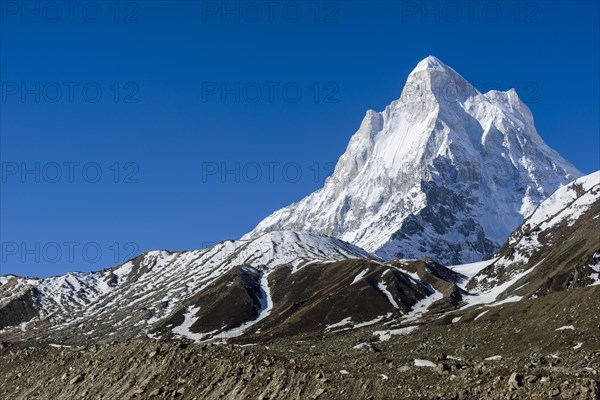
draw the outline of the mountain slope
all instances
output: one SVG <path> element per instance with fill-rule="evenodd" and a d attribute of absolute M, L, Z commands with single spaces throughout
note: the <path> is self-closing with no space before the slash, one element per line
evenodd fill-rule
<path fill-rule="evenodd" d="M 232 269 L 199 294 L 190 298 L 170 317 L 156 327 L 153 337 L 182 337 L 195 340 L 230 339 L 239 337 L 243 341 L 260 341 L 290 336 L 295 336 L 304 339 L 379 324 L 387 325 L 414 321 L 429 309 L 442 309 L 449 305 L 457 305 L 465 292 L 457 288 L 456 283 L 465 277 L 429 260 L 419 260 L 387 263 L 366 259 L 348 259 L 330 262 L 312 261 L 295 268 L 288 265 L 280 265 L 267 275 L 247 266 Z"/>
<path fill-rule="evenodd" d="M 83 336 L 93 339 L 106 339 L 108 335 L 129 338 L 150 332 L 154 324 L 169 316 L 175 310 L 179 309 L 185 300 L 201 292 L 236 266 L 251 265 L 258 273 L 266 275 L 281 263 L 295 268 L 309 261 L 328 261 L 355 258 L 375 258 L 371 254 L 338 239 L 306 233 L 286 232 L 272 232 L 251 240 L 225 241 L 204 250 L 180 252 L 151 251 L 112 269 L 88 273 L 69 273 L 63 276 L 35 279 L 12 276 L 0 276 L 0 327 L 4 335 L 21 332 L 36 337 L 51 337 L 60 342 Z"/>
<path fill-rule="evenodd" d="M 448 265 L 475 261 L 498 249 L 503 241 L 536 206 L 559 187 L 581 175 L 574 167 L 546 145 L 536 131 L 530 111 L 513 90 L 506 92 L 492 91 L 482 94 L 457 73 L 431 55 L 419 63 L 409 76 L 400 99 L 393 102 L 382 112 L 368 111 L 359 129 L 351 139 L 345 153 L 341 156 L 331 177 L 326 180 L 324 187 L 298 202 L 275 212 L 257 225 L 244 239 L 252 238 L 273 230 L 309 231 L 341 238 L 387 259 L 430 257 Z"/>
<path fill-rule="evenodd" d="M 33 339 L 64 344 L 74 344 L 150 337 L 154 339 L 183 338 L 197 341 L 238 339 L 244 341 L 295 336 L 305 338 L 378 324 L 413 323 L 429 309 L 444 310 L 458 305 L 464 293 L 456 284 L 466 278 L 431 260 L 398 261 L 383 263 L 377 257 L 338 239 L 311 234 L 285 231 L 268 233 L 254 240 L 222 242 L 208 249 L 185 252 L 154 251 L 146 253 L 120 266 L 99 272 L 75 273 L 44 279 L 34 279 L 11 276 L 0 277 L 0 324 L 3 337 L 14 339 Z"/>
<path fill-rule="evenodd" d="M 537 207 L 490 260 L 448 268 L 429 259 L 381 261 L 373 255 L 343 241 L 310 233 L 283 231 L 269 233 L 252 240 L 226 241 L 201 251 L 175 252 L 157 251 L 146 253 L 120 266 L 99 272 L 75 273 L 44 279 L 34 279 L 9 276 L 0 277 L 0 331 L 5 338 L 42 340 L 60 343 L 86 343 L 149 337 L 155 339 L 183 338 L 198 341 L 234 339 L 242 344 L 294 337 L 304 340 L 371 326 L 384 327 L 377 335 L 385 342 L 392 335 L 412 331 L 419 325 L 459 320 L 472 321 L 489 312 L 480 309 L 536 298 L 571 289 L 600 285 L 600 171 L 579 179 L 559 189 Z"/>
<path fill-rule="evenodd" d="M 559 189 L 540 205 L 509 238 L 492 260 L 466 285 L 469 289 L 480 291 L 488 291 L 498 287 L 505 287 L 500 299 L 512 296 L 513 300 L 524 298 L 535 298 L 552 292 L 600 284 L 600 171 L 583 177 Z"/>

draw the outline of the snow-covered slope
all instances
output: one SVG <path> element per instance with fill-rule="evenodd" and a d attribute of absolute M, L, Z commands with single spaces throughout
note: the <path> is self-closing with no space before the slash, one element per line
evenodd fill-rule
<path fill-rule="evenodd" d="M 564 222 L 571 225 L 596 202 L 600 199 L 600 171 L 581 177 L 570 184 L 560 188 L 541 204 L 524 222 L 520 229 L 509 238 L 509 244 L 515 244 L 516 236 L 521 236 L 528 231 L 542 231 Z"/>
<path fill-rule="evenodd" d="M 284 232 L 271 232 L 251 240 L 225 241 L 203 250 L 181 252 L 151 251 L 112 269 L 88 273 L 69 273 L 63 276 L 35 279 L 10 276 L 0 276 L 0 317 L 2 316 L 2 309 L 16 299 L 32 305 L 34 309 L 22 314 L 22 322 L 31 327 L 51 325 L 47 331 L 81 330 L 92 338 L 104 335 L 108 332 L 129 336 L 149 330 L 154 323 L 165 317 L 188 297 L 201 291 L 235 266 L 244 265 L 252 266 L 266 275 L 275 267 L 282 264 L 288 264 L 293 268 L 310 261 L 326 261 L 376 257 L 355 246 L 334 238 L 308 233 Z M 31 320 L 31 311 L 35 311 L 36 316 Z M 19 321 L 16 315 L 11 321 Z M 0 318 L 0 329 L 4 326 Z"/>
<path fill-rule="evenodd" d="M 544 143 L 535 128 L 531 112 L 514 91 L 480 93 L 455 71 L 431 55 L 420 62 L 408 77 L 400 99 L 393 102 L 382 112 L 368 111 L 359 129 L 351 138 L 345 153 L 341 156 L 331 177 L 326 180 L 324 187 L 296 203 L 277 211 L 262 221 L 244 240 L 275 230 L 309 231 L 341 238 L 387 259 L 431 257 L 443 263 L 455 264 L 475 261 L 499 248 L 506 238 L 539 203 L 561 186 L 580 176 L 580 172 Z"/>
<path fill-rule="evenodd" d="M 496 255 L 476 274 L 467 287 L 478 292 L 492 292 L 503 293 L 503 299 L 512 294 L 514 300 L 524 297 L 536 297 L 553 291 L 569 289 L 576 287 L 600 284 L 600 171 L 575 180 L 570 184 L 562 187 L 545 200 L 511 235 Z"/>

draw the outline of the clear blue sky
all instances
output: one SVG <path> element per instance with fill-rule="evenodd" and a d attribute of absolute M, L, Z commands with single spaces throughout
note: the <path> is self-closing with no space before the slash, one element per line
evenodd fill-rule
<path fill-rule="evenodd" d="M 380 110 L 399 96 L 406 77 L 419 60 L 431 54 L 441 59 L 482 90 L 515 88 L 533 110 L 538 130 L 547 143 L 586 173 L 599 169 L 599 37 L 600 3 L 593 1 L 495 2 L 480 2 L 470 9 L 461 2 L 448 3 L 412 1 L 275 2 L 271 9 L 262 2 L 230 2 L 224 11 L 221 2 L 168 1 L 111 2 L 82 2 L 73 10 L 63 2 L 25 2 L 1 2 L 0 76 L 2 93 L 0 116 L 2 173 L 0 230 L 3 249 L 0 272 L 44 276 L 75 270 L 97 270 L 149 249 L 196 249 L 221 240 L 239 238 L 273 210 L 297 200 L 320 187 L 368 109 Z M 220 176 L 221 167 L 234 170 L 239 162 L 239 171 Z"/>

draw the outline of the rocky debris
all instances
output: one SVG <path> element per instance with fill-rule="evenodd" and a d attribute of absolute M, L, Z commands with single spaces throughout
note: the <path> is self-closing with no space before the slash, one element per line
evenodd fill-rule
<path fill-rule="evenodd" d="M 536 382 L 537 382 L 538 378 L 535 376 L 530 375 L 525 377 L 525 382 L 528 384 L 532 384 Z"/>
<path fill-rule="evenodd" d="M 36 341 L 14 342 L 0 353 L 0 398 L 54 400 L 80 398 L 101 399 L 161 399 L 172 398 L 213 400 L 220 399 L 368 399 L 464 399 L 561 399 L 596 400 L 600 394 L 600 339 L 597 328 L 600 323 L 600 286 L 557 292 L 534 300 L 487 307 L 489 317 L 476 320 L 467 316 L 458 324 L 451 324 L 452 317 L 437 316 L 405 335 L 393 335 L 387 340 L 380 342 L 372 332 L 393 329 L 387 322 L 320 336 L 268 337 L 262 341 L 232 340 L 228 343 L 193 343 L 187 340 L 142 340 L 101 343 L 90 342 L 77 347 L 68 347 Z M 414 367 L 416 360 L 427 360 L 433 368 Z M 577 352 L 571 351 L 574 342 L 581 342 L 585 336 L 585 343 Z M 556 331 L 556 327 L 576 325 L 576 330 Z M 356 350 L 357 343 L 365 345 L 364 350 Z"/>
<path fill-rule="evenodd" d="M 528 370 L 527 375 L 519 373 L 532 363 L 530 354 L 515 355 L 505 354 L 502 360 L 483 363 L 484 353 L 467 353 L 457 356 L 440 357 L 439 353 L 452 354 L 442 347 L 435 347 L 424 353 L 416 346 L 426 337 L 441 337 L 432 326 L 421 338 L 407 337 L 382 343 L 383 351 L 378 353 L 352 351 L 348 344 L 358 338 L 339 336 L 319 341 L 301 342 L 276 342 L 243 347 L 224 344 L 186 344 L 176 341 L 157 342 L 148 340 L 92 346 L 80 351 L 52 347 L 37 343 L 14 343 L 10 352 L 0 353 L 0 398 L 21 399 L 30 398 L 54 400 L 78 398 L 85 394 L 85 398 L 121 398 L 156 399 L 173 398 L 208 399 L 349 399 L 432 399 L 521 399 L 526 392 L 529 398 L 564 398 L 595 400 L 598 394 L 599 378 L 594 372 L 600 365 L 600 353 L 582 349 L 583 354 L 565 354 L 559 366 L 540 364 Z M 409 365 L 418 357 L 424 359 L 441 359 L 434 368 L 414 368 Z M 543 354 L 536 348 L 536 359 L 551 359 L 553 354 Z M 450 332 L 449 342 L 459 338 Z"/>
<path fill-rule="evenodd" d="M 440 375 L 445 375 L 449 374 L 450 370 L 450 368 L 447 364 L 443 363 L 438 363 L 435 368 L 435 372 L 439 374 Z"/>
<path fill-rule="evenodd" d="M 508 381 L 509 387 L 512 389 L 519 389 L 523 384 L 523 377 L 520 373 L 513 372 L 510 377 Z"/>
<path fill-rule="evenodd" d="M 548 391 L 548 396 L 551 397 L 555 397 L 559 395 L 560 393 L 560 389 L 556 388 L 554 388 Z"/>
<path fill-rule="evenodd" d="M 70 384 L 73 385 L 77 384 L 83 381 L 85 376 L 83 375 L 85 374 L 78 374 L 69 381 Z"/>

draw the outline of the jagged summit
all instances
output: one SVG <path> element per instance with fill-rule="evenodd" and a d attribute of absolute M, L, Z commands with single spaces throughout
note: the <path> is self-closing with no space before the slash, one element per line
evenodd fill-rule
<path fill-rule="evenodd" d="M 408 77 L 400 99 L 403 102 L 419 102 L 432 101 L 433 103 L 446 102 L 463 102 L 468 98 L 481 93 L 457 72 L 453 69 L 445 64 L 434 56 L 429 56 L 417 64 Z"/>
<path fill-rule="evenodd" d="M 423 70 L 453 70 L 445 64 L 435 56 L 429 55 L 429 56 L 420 61 L 417 65 L 413 70 L 411 74 Z"/>
<path fill-rule="evenodd" d="M 492 91 L 482 94 L 455 71 L 431 55 L 420 62 L 408 77 L 400 99 L 394 101 L 381 112 L 369 110 L 324 187 L 296 203 L 275 212 L 243 238 L 248 238 L 275 230 L 309 231 L 341 238 L 385 258 L 413 258 L 430 257 L 444 263 L 453 264 L 475 261 L 496 250 L 505 239 L 538 204 L 558 188 L 582 175 L 576 168 L 547 146 L 536 131 L 531 112 L 514 91 Z"/>

